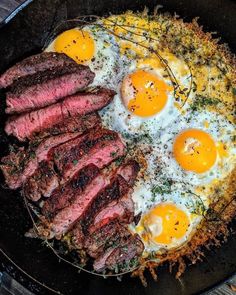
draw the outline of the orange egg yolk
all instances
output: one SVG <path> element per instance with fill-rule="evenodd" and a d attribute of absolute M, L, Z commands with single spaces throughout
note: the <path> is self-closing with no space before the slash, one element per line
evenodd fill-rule
<path fill-rule="evenodd" d="M 154 115 L 159 112 L 163 109 L 167 102 L 167 91 L 169 90 L 169 86 L 155 75 L 147 71 L 142 70 L 138 70 L 132 73 L 125 78 L 122 84 L 122 88 L 121 90 L 123 99 L 127 108 L 136 115 L 142 117 L 146 117 Z"/>
<path fill-rule="evenodd" d="M 190 129 L 180 133 L 176 138 L 173 147 L 173 153 L 176 160 L 183 169 L 197 173 L 203 173 L 209 170 L 214 164 L 216 160 L 217 156 L 217 149 L 214 141 L 211 136 L 207 133 L 201 130 L 195 129 Z"/>
<path fill-rule="evenodd" d="M 149 240 L 151 240 L 155 243 L 168 245 L 184 237 L 188 230 L 190 223 L 189 218 L 186 213 L 175 205 L 170 203 L 165 203 L 167 204 L 162 204 L 155 207 L 145 215 L 143 219 L 143 223 L 144 227 L 148 233 Z"/>
<path fill-rule="evenodd" d="M 93 58 L 95 49 L 95 43 L 89 32 L 76 29 L 73 29 L 65 31 L 56 38 L 54 46 L 54 50 L 59 53 L 64 53 L 78 63 L 81 64 L 85 63 L 89 61 Z"/>

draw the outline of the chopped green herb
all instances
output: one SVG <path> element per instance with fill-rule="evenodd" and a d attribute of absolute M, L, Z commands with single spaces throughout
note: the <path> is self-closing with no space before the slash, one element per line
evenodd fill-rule
<path fill-rule="evenodd" d="M 214 106 L 220 103 L 220 100 L 215 98 L 211 98 L 200 95 L 197 95 L 195 99 L 191 105 L 191 107 L 190 107 L 192 111 L 196 111 L 201 109 L 205 107 L 206 106 Z"/>
<path fill-rule="evenodd" d="M 232 135 L 234 136 L 231 136 L 231 139 L 233 142 L 236 141 L 236 135 Z"/>
<path fill-rule="evenodd" d="M 117 166 L 118 166 L 123 162 L 124 158 L 125 157 L 119 157 L 119 158 L 115 160 L 116 167 Z"/>
<path fill-rule="evenodd" d="M 30 158 L 35 159 L 36 157 L 36 156 L 35 152 L 31 152 L 30 154 Z"/>
<path fill-rule="evenodd" d="M 78 160 L 73 160 L 73 165 L 76 165 L 78 162 Z"/>
<path fill-rule="evenodd" d="M 111 157 L 114 157 L 112 158 L 116 157 L 117 153 L 117 150 L 115 153 L 114 151 L 110 153 Z"/>
<path fill-rule="evenodd" d="M 166 179 L 166 181 L 165 179 L 161 185 L 159 185 L 153 186 L 151 190 L 152 194 L 152 199 L 150 200 L 154 201 L 157 194 L 161 195 L 171 193 L 171 189 L 172 181 L 168 179 Z"/>

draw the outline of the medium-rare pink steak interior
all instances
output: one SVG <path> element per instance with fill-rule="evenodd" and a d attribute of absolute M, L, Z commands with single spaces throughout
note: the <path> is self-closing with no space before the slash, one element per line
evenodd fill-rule
<path fill-rule="evenodd" d="M 78 192 L 73 199 L 70 205 L 58 212 L 50 224 L 49 231 L 50 229 L 50 236 L 60 236 L 66 233 L 83 214 L 88 207 L 99 192 L 101 190 L 107 185 L 108 181 L 104 175 L 100 174 L 94 179 L 90 183 L 85 189 L 82 193 Z"/>
<path fill-rule="evenodd" d="M 98 129 L 93 129 L 88 133 L 81 137 L 75 139 L 67 143 L 61 145 L 55 148 L 53 153 L 54 161 L 58 169 L 63 176 L 64 180 L 65 181 L 69 179 L 78 171 L 84 167 L 89 164 L 93 164 L 100 168 L 102 168 L 120 156 L 124 155 L 125 151 L 125 147 L 120 137 L 116 132 L 105 129 L 96 128 Z"/>
<path fill-rule="evenodd" d="M 0 166 L 2 170 L 6 180 L 6 182 L 10 188 L 15 189 L 21 186 L 25 182 L 27 178 L 34 174 L 40 162 L 43 161 L 49 160 L 49 155 L 52 148 L 68 141 L 79 136 L 88 130 L 96 126 L 101 124 L 100 117 L 96 114 L 88 114 L 79 118 L 77 117 L 70 117 L 66 120 L 54 126 L 56 130 L 59 134 L 55 136 L 48 137 L 44 139 L 39 143 L 33 142 L 32 146 L 26 150 L 21 148 L 14 152 L 12 152 L 7 156 L 1 159 L 2 163 Z M 44 137 L 51 131 L 49 129 L 43 134 L 39 134 L 39 138 Z M 74 122 L 78 123 L 77 127 L 73 125 L 76 123 Z M 69 130 L 69 132 L 64 132 L 65 130 Z M 55 132 L 53 128 L 53 133 Z"/>
<path fill-rule="evenodd" d="M 16 64 L 10 68 L 4 73 L 0 77 L 0 88 L 5 88 L 11 85 L 12 83 L 20 78 L 35 74 L 35 73 L 42 72 L 46 70 L 52 70 L 56 69 L 60 70 L 61 68 L 68 67 L 76 63 L 66 55 L 62 53 L 44 52 L 39 54 L 31 56 Z"/>
<path fill-rule="evenodd" d="M 89 113 L 89 114 L 81 116 L 74 116 L 66 118 L 49 128 L 44 130 L 40 133 L 37 133 L 33 134 L 33 138 L 37 138 L 35 139 L 42 138 L 65 133 L 76 133 L 80 132 L 81 134 L 87 130 L 96 126 L 101 125 L 101 121 L 100 116 L 96 113 Z"/>
<path fill-rule="evenodd" d="M 6 95 L 6 102 L 7 104 L 6 113 L 11 114 L 20 113 L 37 109 L 50 105 L 64 98 L 65 97 L 73 94 L 80 90 L 82 90 L 92 82 L 94 78 L 94 73 L 86 66 L 74 64 L 68 67 L 64 67 L 60 69 L 47 70 L 43 72 L 36 73 L 31 76 L 20 78 L 12 84 L 10 89 Z"/>
<path fill-rule="evenodd" d="M 30 199 L 34 201 L 38 201 L 41 197 L 42 196 L 48 197 L 50 196 L 52 191 L 59 185 L 59 180 L 57 175 L 54 169 L 53 164 L 54 163 L 50 162 L 43 161 L 39 163 L 39 166 L 35 173 L 23 184 L 23 188 L 22 191 L 25 196 Z"/>
<path fill-rule="evenodd" d="M 45 202 L 42 209 L 42 213 L 48 218 L 50 218 L 56 214 L 60 210 L 70 205 L 73 199 L 75 198 L 76 194 L 82 193 L 87 185 L 99 174 L 99 169 L 94 165 L 90 164 L 83 169 L 76 173 L 70 181 L 54 190 L 49 198 Z"/>
<path fill-rule="evenodd" d="M 114 91 L 103 88 L 100 88 L 95 91 L 86 93 L 79 93 L 72 96 L 67 97 L 62 101 L 47 107 L 17 116 L 10 117 L 6 123 L 5 130 L 8 135 L 13 135 L 21 141 L 32 138 L 35 133 L 40 133 L 45 131 L 66 119 L 70 117 L 80 116 L 88 114 L 101 109 L 111 102 L 114 95 Z"/>
<path fill-rule="evenodd" d="M 93 267 L 95 271 L 102 272 L 107 269 L 113 271 L 118 265 L 121 270 L 126 268 L 122 264 L 131 266 L 142 254 L 144 247 L 140 238 L 129 229 L 129 224 L 135 222 L 134 209 L 134 203 L 132 197 L 133 188 L 140 169 L 139 164 L 134 160 L 126 158 L 126 144 L 118 133 L 103 127 L 98 111 L 110 103 L 116 93 L 112 90 L 104 88 L 83 89 L 93 81 L 94 75 L 88 67 L 79 65 L 63 54 L 43 53 L 28 58 L 18 63 L 3 74 L 0 78 L 0 88 L 6 88 L 7 113 L 22 113 L 8 118 L 5 128 L 6 134 L 15 136 L 19 141 L 25 141 L 24 147 L 12 146 L 10 154 L 2 158 L 0 166 L 8 186 L 12 189 L 21 188 L 21 193 L 40 213 L 37 232 L 33 230 L 28 232 L 27 236 L 59 240 L 77 253 L 80 259 L 80 251 L 89 259 L 93 259 Z"/>

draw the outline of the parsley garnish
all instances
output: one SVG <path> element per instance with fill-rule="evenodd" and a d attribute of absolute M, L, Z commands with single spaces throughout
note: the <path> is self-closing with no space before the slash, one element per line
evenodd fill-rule
<path fill-rule="evenodd" d="M 201 95 L 197 95 L 195 99 L 191 105 L 190 107 L 192 111 L 196 111 L 201 109 L 205 107 L 206 106 L 214 106 L 221 102 L 220 101 L 219 99 L 206 97 Z"/>
<path fill-rule="evenodd" d="M 171 193 L 171 191 L 172 181 L 168 179 L 166 179 L 166 181 L 165 179 L 161 185 L 159 185 L 153 186 L 151 190 L 152 194 L 152 201 L 154 201 L 157 194 L 161 195 Z"/>
<path fill-rule="evenodd" d="M 116 152 L 114 151 L 110 153 L 111 157 L 113 157 L 113 158 L 117 156 L 117 150 Z"/>

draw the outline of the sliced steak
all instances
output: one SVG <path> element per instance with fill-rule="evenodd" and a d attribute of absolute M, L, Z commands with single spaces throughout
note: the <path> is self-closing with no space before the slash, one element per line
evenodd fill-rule
<path fill-rule="evenodd" d="M 42 53 L 35 55 L 29 57 L 19 62 L 10 68 L 4 73 L 0 77 L 0 88 L 5 88 L 12 84 L 16 80 L 20 78 L 25 76 L 32 75 L 38 72 L 42 72 L 46 70 L 50 70 L 59 69 L 64 67 L 68 67 L 75 64 L 75 61 L 70 58 L 66 55 L 62 53 L 46 52 L 42 52 Z"/>
<path fill-rule="evenodd" d="M 30 199 L 34 201 L 37 201 L 42 197 L 40 196 L 49 197 L 51 193 L 59 184 L 59 180 L 57 175 L 54 170 L 52 162 L 48 162 L 42 161 L 39 165 L 39 166 L 35 173 L 24 183 L 22 193 L 23 191 L 23 195 Z"/>
<path fill-rule="evenodd" d="M 75 225 L 75 226 L 71 232 L 72 240 L 71 239 L 72 243 L 72 247 L 76 249 L 83 249 L 84 247 L 85 236 L 84 236 L 81 225 L 80 226 L 80 222 L 77 222 Z"/>
<path fill-rule="evenodd" d="M 93 223 L 87 228 L 88 233 L 90 234 L 94 232 L 103 226 L 107 224 L 113 220 L 119 220 L 120 223 L 124 224 L 128 224 L 132 222 L 134 218 L 134 204 L 132 199 L 131 194 L 123 196 L 120 200 L 111 202 L 108 206 L 103 208 L 93 219 Z"/>
<path fill-rule="evenodd" d="M 94 178 L 81 194 L 80 192 L 73 198 L 73 200 L 69 206 L 63 209 L 56 214 L 52 221 L 49 229 L 51 233 L 51 236 L 55 236 L 59 237 L 67 232 L 83 214 L 85 212 L 92 201 L 97 196 L 98 192 L 104 188 L 107 184 L 107 181 L 104 175 L 98 175 L 95 179 Z"/>
<path fill-rule="evenodd" d="M 118 269 L 118 271 L 127 271 L 131 269 L 136 265 L 133 263 L 132 259 L 140 257 L 144 249 L 144 246 L 139 236 L 136 233 L 135 235 L 131 235 L 127 237 L 122 237 L 116 245 L 109 248 L 100 256 L 95 260 L 93 267 L 97 272 L 101 272 L 107 269 L 113 270 Z"/>
<path fill-rule="evenodd" d="M 85 215 L 82 221 L 82 224 L 83 230 L 87 234 L 87 230 L 91 224 L 92 224 L 97 213 L 107 206 L 114 200 L 118 201 L 123 195 L 127 194 L 129 187 L 124 179 L 118 175 L 113 179 L 112 179 L 108 185 L 101 191 L 97 197 L 92 203 L 89 208 L 85 213 Z"/>
<path fill-rule="evenodd" d="M 45 201 L 44 206 L 43 204 L 42 212 L 47 218 L 51 218 L 58 211 L 70 205 L 76 195 L 80 194 L 84 191 L 86 187 L 93 179 L 99 175 L 99 169 L 95 166 L 91 164 L 87 166 L 76 174 L 74 176 L 70 181 L 54 190 L 49 199 Z"/>
<path fill-rule="evenodd" d="M 97 129 L 92 130 L 87 134 L 79 138 L 77 138 L 54 149 L 54 160 L 56 165 L 58 169 L 62 174 L 65 181 L 69 179 L 78 171 L 84 167 L 89 164 L 95 164 L 98 168 L 102 168 L 107 165 L 118 157 L 122 156 L 125 152 L 125 147 L 122 141 L 117 133 L 106 129 Z"/>
<path fill-rule="evenodd" d="M 131 194 L 133 185 L 139 171 L 139 165 L 135 160 L 131 160 L 119 167 L 117 170 L 110 178 L 109 184 L 102 190 L 98 193 L 97 197 L 93 200 L 88 208 L 78 222 L 81 229 L 76 232 L 76 244 L 82 245 L 84 238 L 98 230 L 102 227 L 112 222 L 113 220 L 118 221 L 123 224 L 128 224 L 132 222 L 134 217 L 134 205 Z M 124 179 L 122 175 L 126 175 L 126 179 Z M 79 232 L 82 235 L 79 238 Z"/>
<path fill-rule="evenodd" d="M 62 123 L 60 125 L 56 125 L 56 132 L 63 131 L 66 129 L 69 131 L 73 131 L 75 133 L 67 133 L 55 136 L 50 137 L 45 139 L 40 143 L 33 143 L 34 147 L 28 150 L 22 149 L 15 153 L 11 153 L 7 156 L 1 159 L 3 164 L 0 167 L 3 172 L 7 183 L 10 188 L 15 189 L 21 186 L 24 181 L 34 173 L 37 169 L 38 165 L 41 161 L 45 161 L 49 159 L 49 155 L 52 148 L 57 146 L 79 136 L 87 130 L 100 124 L 101 121 L 99 116 L 93 113 L 73 119 L 71 116 L 64 123 L 68 125 L 64 127 Z M 78 123 L 77 128 L 75 122 Z"/>
<path fill-rule="evenodd" d="M 128 231 L 126 227 L 120 224 L 115 220 L 111 222 L 102 227 L 98 230 L 85 238 L 84 247 L 89 255 L 94 258 L 96 258 L 100 256 L 107 249 L 111 247 L 113 247 L 118 243 L 121 238 L 128 237 L 130 236 L 130 232 Z"/>
<path fill-rule="evenodd" d="M 117 174 L 118 174 L 124 178 L 127 183 L 130 187 L 133 187 L 135 181 L 137 177 L 138 173 L 140 169 L 140 167 L 137 161 L 131 159 L 124 164 L 120 166 L 117 172 Z"/>
<path fill-rule="evenodd" d="M 115 174 L 111 179 L 109 184 L 102 190 L 86 212 L 85 216 L 81 222 L 83 230 L 86 233 L 89 228 L 94 223 L 96 218 L 96 223 L 104 223 L 109 216 L 111 218 L 116 215 L 121 217 L 125 215 L 126 212 L 129 217 L 133 217 L 134 210 L 132 200 L 129 199 L 128 206 L 131 211 L 127 212 L 125 204 L 119 201 L 129 193 L 131 193 L 133 185 L 139 171 L 139 165 L 136 161 L 132 160 L 127 163 L 121 166 Z M 131 222 L 131 218 L 127 218 Z M 128 199 L 126 197 L 125 201 Z M 98 217 L 95 215 L 99 215 Z"/>
<path fill-rule="evenodd" d="M 16 189 L 20 187 L 28 178 L 34 174 L 38 167 L 40 162 L 49 160 L 49 155 L 52 148 L 72 139 L 79 136 L 81 133 L 67 133 L 57 136 L 48 138 L 43 141 L 34 149 L 25 150 L 24 148 L 20 148 L 17 152 L 12 152 L 7 156 L 1 159 L 2 165 L 1 163 L 0 167 L 3 172 L 7 185 L 12 189 Z"/>
<path fill-rule="evenodd" d="M 33 134 L 33 137 L 37 139 L 40 138 L 57 135 L 64 133 L 78 133 L 78 132 L 82 134 L 85 131 L 94 127 L 98 125 L 101 125 L 101 120 L 100 116 L 96 113 L 93 113 L 82 116 L 68 117 L 62 121 L 48 129 L 47 129 L 40 133 Z"/>
<path fill-rule="evenodd" d="M 101 88 L 91 93 L 79 93 L 75 95 L 67 97 L 63 101 L 53 105 L 44 108 L 39 110 L 33 111 L 29 113 L 11 117 L 6 123 L 5 130 L 8 135 L 13 135 L 22 141 L 26 140 L 31 138 L 33 134 L 42 132 L 50 128 L 69 117 L 73 116 L 84 115 L 98 110 L 109 104 L 115 94 L 114 91 L 103 88 Z"/>
<path fill-rule="evenodd" d="M 30 76 L 20 78 L 12 84 L 10 91 L 7 92 L 6 97 L 6 101 L 7 107 L 5 111 L 9 114 L 26 112 L 44 107 L 55 103 L 65 97 L 85 88 L 93 81 L 95 74 L 87 66 L 79 65 L 75 63 L 75 64 L 65 67 L 59 69 L 47 70 L 43 72 L 38 72 Z"/>

